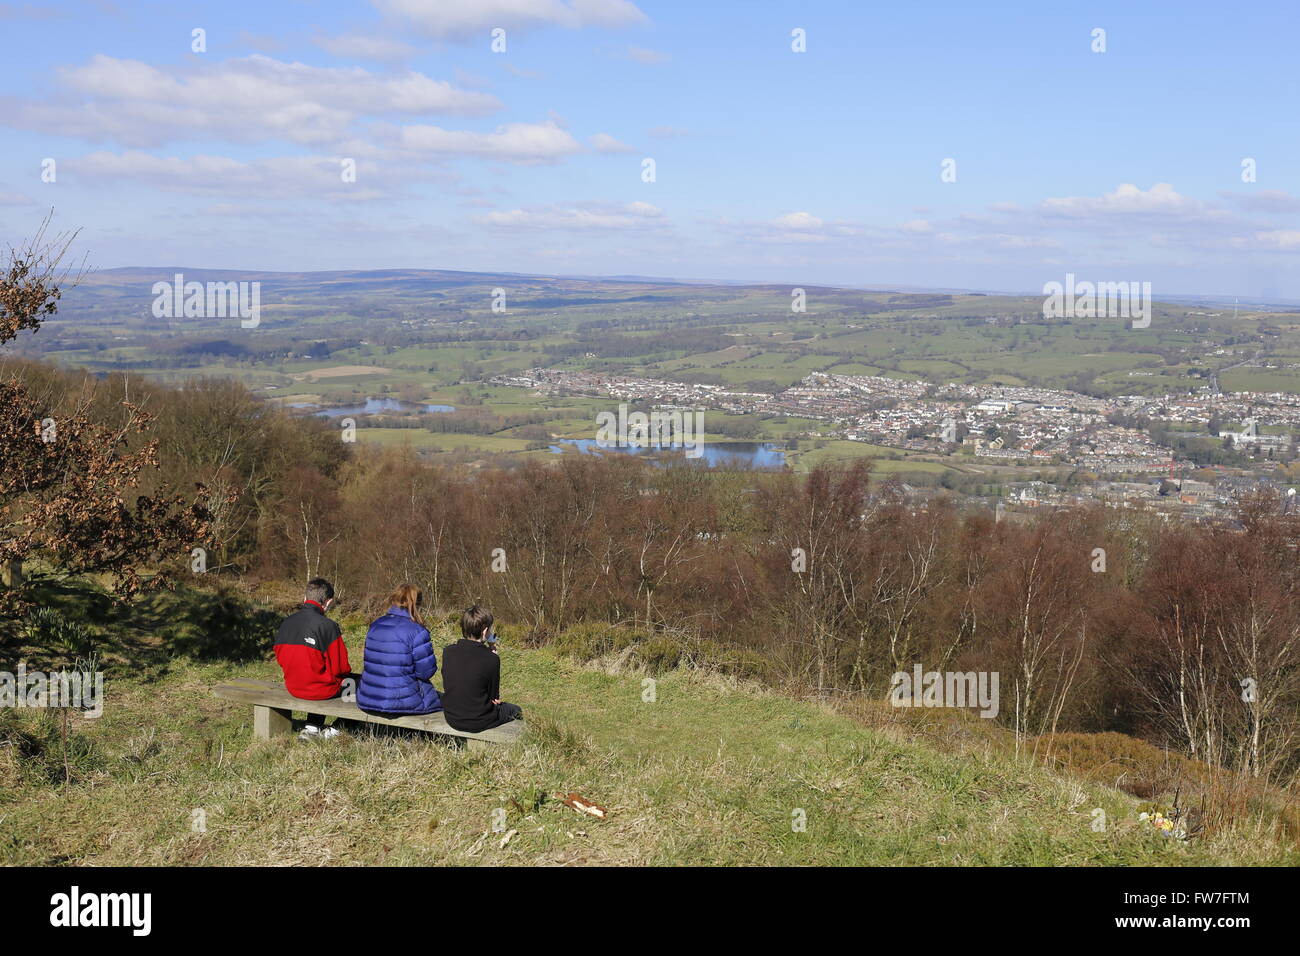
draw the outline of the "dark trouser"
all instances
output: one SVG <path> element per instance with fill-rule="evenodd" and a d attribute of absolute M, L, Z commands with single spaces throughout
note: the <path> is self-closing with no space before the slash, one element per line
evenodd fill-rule
<path fill-rule="evenodd" d="M 305 724 L 321 728 L 325 726 L 326 716 L 319 714 L 307 713 Z M 339 691 L 327 698 L 322 698 L 330 700 L 342 698 L 345 689 L 342 686 Z M 346 726 L 351 722 L 339 718 L 336 722 L 336 726 L 341 723 Z"/>
<path fill-rule="evenodd" d="M 449 720 L 449 724 L 453 729 L 468 733 L 477 733 L 494 728 L 518 719 L 522 718 L 523 712 L 519 706 L 508 702 L 503 702 L 495 706 L 493 714 L 489 717 L 484 725 L 471 728 L 458 726 Z"/>
<path fill-rule="evenodd" d="M 522 708 L 517 705 L 507 702 L 503 702 L 495 707 L 495 719 L 485 729 L 489 729 L 522 718 Z"/>

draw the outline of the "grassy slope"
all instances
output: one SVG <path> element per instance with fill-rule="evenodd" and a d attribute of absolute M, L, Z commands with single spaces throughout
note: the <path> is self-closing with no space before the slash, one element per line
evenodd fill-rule
<path fill-rule="evenodd" d="M 11 863 L 152 864 L 254 864 L 373 863 L 947 864 L 1134 865 L 1298 862 L 1270 841 L 1228 837 L 1186 846 L 1138 829 L 1133 798 L 1009 758 L 978 720 L 956 740 L 917 735 L 884 713 L 865 721 L 708 674 L 680 670 L 658 679 L 656 703 L 642 702 L 642 675 L 579 666 L 545 651 L 505 649 L 505 692 L 528 711 L 528 736 L 518 749 L 471 753 L 419 737 L 368 736 L 333 742 L 251 741 L 249 708 L 211 698 L 209 687 L 235 675 L 275 679 L 275 664 L 200 663 L 181 657 L 132 679 L 109 680 L 105 716 L 75 723 L 98 750 L 83 781 L 65 788 L 20 778 L 11 748 L 0 747 L 0 861 Z M 587 819 L 544 795 L 576 791 L 612 809 L 607 821 Z M 504 848 L 491 827 L 499 807 L 517 833 Z M 1111 823 L 1104 834 L 1091 829 L 1093 807 L 1103 807 Z M 191 821 L 197 808 L 207 813 L 207 833 L 192 832 Z M 792 831 L 794 809 L 807 811 L 807 830 Z M 360 660 L 360 632 L 347 633 L 354 660 Z"/>

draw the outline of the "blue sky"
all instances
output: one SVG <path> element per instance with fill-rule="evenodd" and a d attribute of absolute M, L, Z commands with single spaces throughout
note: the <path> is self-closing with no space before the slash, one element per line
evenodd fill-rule
<path fill-rule="evenodd" d="M 1294 2 L 1042 3 L 665 2 L 620 0 L 379 0 L 213 4 L 78 2 L 0 3 L 0 233 L 11 242 L 30 232 L 51 205 L 61 228 L 82 227 L 79 245 L 97 268 L 137 265 L 284 270 L 407 267 L 1033 291 L 1071 271 L 1083 279 L 1152 281 L 1154 292 L 1300 298 L 1300 85 L 1294 53 L 1300 10 Z M 793 29 L 806 30 L 806 52 L 791 51 Z M 492 52 L 492 29 L 505 30 L 506 52 Z M 205 30 L 206 51 L 192 52 L 192 29 Z M 356 161 L 356 182 L 342 181 L 342 160 Z M 941 180 L 943 160 L 955 160 L 956 181 Z M 55 182 L 42 182 L 43 160 L 55 160 Z M 655 160 L 655 182 L 642 181 L 644 159 Z M 1255 182 L 1242 182 L 1244 159 L 1255 161 Z M 1095 28 L 1105 29 L 1105 52 L 1093 52 Z"/>

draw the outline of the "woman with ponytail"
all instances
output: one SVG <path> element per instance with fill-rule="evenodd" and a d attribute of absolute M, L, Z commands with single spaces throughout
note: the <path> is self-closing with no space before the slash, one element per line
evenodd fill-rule
<path fill-rule="evenodd" d="M 438 668 L 429 632 L 420 617 L 421 593 L 417 587 L 407 584 L 398 587 L 388 599 L 389 609 L 371 624 L 365 641 L 363 670 L 356 694 L 356 703 L 362 710 L 383 715 L 425 714 L 443 709 L 440 696 L 430 681 Z"/>

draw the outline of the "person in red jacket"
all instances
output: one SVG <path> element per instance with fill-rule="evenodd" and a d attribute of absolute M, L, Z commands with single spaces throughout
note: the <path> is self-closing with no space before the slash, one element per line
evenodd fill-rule
<path fill-rule="evenodd" d="M 302 606 L 281 623 L 274 643 L 276 658 L 283 671 L 286 690 L 295 697 L 305 700 L 322 700 L 340 697 L 344 680 L 354 676 L 351 671 L 347 650 L 340 627 L 325 614 L 333 604 L 334 590 L 331 584 L 322 577 L 308 582 Z M 336 737 L 342 732 L 336 727 L 325 728 L 323 715 L 308 714 L 307 722 L 299 738 Z"/>

